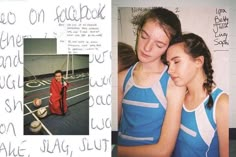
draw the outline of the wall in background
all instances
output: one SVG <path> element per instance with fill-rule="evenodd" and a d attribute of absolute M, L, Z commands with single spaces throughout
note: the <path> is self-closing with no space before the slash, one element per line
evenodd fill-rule
<path fill-rule="evenodd" d="M 59 70 L 65 71 L 68 69 L 68 71 L 73 70 L 84 69 L 88 69 L 89 67 L 89 55 L 57 55 L 56 43 L 56 39 L 25 39 L 24 42 L 24 77 L 34 76 L 48 74 L 52 73 L 56 70 L 61 69 Z M 68 64 L 68 68 L 67 67 Z"/>

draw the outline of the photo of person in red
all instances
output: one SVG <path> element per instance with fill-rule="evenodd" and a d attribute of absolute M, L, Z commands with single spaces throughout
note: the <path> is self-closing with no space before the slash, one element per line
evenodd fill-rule
<path fill-rule="evenodd" d="M 50 88 L 50 92 L 49 107 L 50 111 L 52 114 L 63 115 L 67 112 L 68 107 L 66 99 L 67 99 L 67 90 L 69 86 L 69 82 L 68 84 L 63 78 L 63 74 L 61 70 L 56 70 L 54 73 L 54 78 L 52 78 Z"/>

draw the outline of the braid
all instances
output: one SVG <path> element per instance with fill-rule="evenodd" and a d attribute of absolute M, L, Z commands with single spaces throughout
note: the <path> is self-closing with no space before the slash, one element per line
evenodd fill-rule
<path fill-rule="evenodd" d="M 204 62 L 204 71 L 206 75 L 207 78 L 205 83 L 203 83 L 203 87 L 206 89 L 209 96 L 209 99 L 207 103 L 207 106 L 209 109 L 213 107 L 214 102 L 213 101 L 212 95 L 211 94 L 213 85 L 215 85 L 215 82 L 213 80 L 213 76 L 214 70 L 213 70 L 211 62 L 212 62 L 211 56 L 209 55 L 210 53 L 210 52 L 205 54 L 207 55 L 203 57 L 205 58 Z"/>
<path fill-rule="evenodd" d="M 209 109 L 213 107 L 214 102 L 211 94 L 213 85 L 215 85 L 215 83 L 213 80 L 213 75 L 214 71 L 212 67 L 212 59 L 211 54 L 206 44 L 203 39 L 199 36 L 195 34 L 192 33 L 186 34 L 183 35 L 181 40 L 179 41 L 177 41 L 177 43 L 182 41 L 185 43 L 187 50 L 187 52 L 194 58 L 196 58 L 203 55 L 204 59 L 203 69 L 206 76 L 206 79 L 204 83 L 203 84 L 203 88 L 206 89 L 208 96 L 209 94 L 209 99 L 207 103 L 207 106 Z"/>

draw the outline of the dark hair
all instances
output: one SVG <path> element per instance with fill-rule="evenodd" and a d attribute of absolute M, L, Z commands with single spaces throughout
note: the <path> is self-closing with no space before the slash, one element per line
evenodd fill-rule
<path fill-rule="evenodd" d="M 204 61 L 203 68 L 205 74 L 207 78 L 203 84 L 203 88 L 206 89 L 209 96 L 209 101 L 208 99 L 207 107 L 210 108 L 213 106 L 213 99 L 211 95 L 213 85 L 215 85 L 215 83 L 213 80 L 213 75 L 214 71 L 212 67 L 212 57 L 210 52 L 206 44 L 203 39 L 199 36 L 193 33 L 187 33 L 189 34 L 184 34 L 182 37 L 175 41 L 175 43 L 177 43 L 184 42 L 185 50 L 185 52 L 189 54 L 191 57 L 196 58 L 200 56 L 202 56 L 204 57 Z"/>
<path fill-rule="evenodd" d="M 119 72 L 125 69 L 130 67 L 132 65 L 138 61 L 137 57 L 135 53 L 135 52 L 131 46 L 127 44 L 122 42 L 118 42 L 118 62 L 120 69 L 118 69 L 118 73 Z"/>
<path fill-rule="evenodd" d="M 172 45 L 173 41 L 175 41 L 175 39 L 182 35 L 181 24 L 179 19 L 176 14 L 169 10 L 161 7 L 155 7 L 142 13 L 136 16 L 132 19 L 132 23 L 135 25 L 137 25 L 137 31 L 140 31 L 148 20 L 150 20 L 157 21 L 163 29 L 170 40 L 170 42 L 169 46 Z M 166 53 L 163 54 L 161 58 L 164 63 L 165 63 L 165 59 Z M 138 32 L 137 34 L 137 38 L 138 40 Z M 136 41 L 136 47 L 137 45 L 137 40 Z"/>
<path fill-rule="evenodd" d="M 61 73 L 62 77 L 63 76 L 63 72 L 60 70 L 56 70 L 54 73 L 54 77 L 57 73 Z"/>

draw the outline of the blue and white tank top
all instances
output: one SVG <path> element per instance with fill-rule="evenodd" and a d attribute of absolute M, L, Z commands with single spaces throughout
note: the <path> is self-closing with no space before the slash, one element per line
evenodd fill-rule
<path fill-rule="evenodd" d="M 218 99 L 223 92 L 220 88 L 215 88 L 212 92 L 212 96 L 214 103 L 213 107 L 209 109 L 207 106 L 207 101 L 208 103 L 209 96 L 195 109 L 190 111 L 185 108 L 185 105 L 182 110 L 181 121 L 181 128 L 179 132 L 174 152 L 173 153 L 172 157 L 188 157 L 186 156 L 193 157 L 219 157 L 219 145 L 216 125 L 215 114 L 216 103 Z"/>
<path fill-rule="evenodd" d="M 131 146 L 157 143 L 159 139 L 160 134 L 164 118 L 166 111 L 166 103 L 167 105 L 166 97 L 166 93 L 169 77 L 167 70 L 167 65 L 157 81 L 150 87 L 141 87 L 135 84 L 133 78 L 133 71 L 137 63 L 135 65 L 129 68 L 128 72 L 124 81 L 123 89 L 124 95 L 122 103 L 123 112 L 122 113 L 121 119 L 118 136 L 118 144 L 120 145 Z"/>

